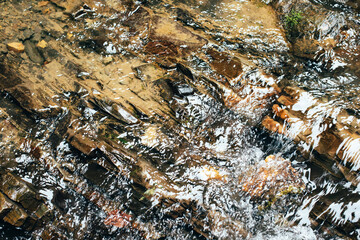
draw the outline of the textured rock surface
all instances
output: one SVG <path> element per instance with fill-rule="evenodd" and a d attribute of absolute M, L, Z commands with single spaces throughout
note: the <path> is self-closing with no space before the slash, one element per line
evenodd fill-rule
<path fill-rule="evenodd" d="M 33 236 L 45 239 L 128 238 L 204 238 L 212 239 L 239 236 L 251 238 L 261 218 L 250 221 L 236 213 L 243 203 L 236 205 L 239 197 L 251 195 L 247 201 L 268 200 L 290 193 L 301 195 L 305 185 L 302 173 L 287 160 L 272 155 L 264 161 L 256 162 L 259 157 L 243 157 L 244 142 L 254 131 L 274 140 L 280 134 L 295 141 L 305 159 L 313 151 L 316 157 L 308 158 L 342 181 L 358 186 L 359 154 L 359 119 L 356 113 L 342 109 L 332 109 L 317 123 L 318 111 L 332 107 L 301 88 L 285 86 L 294 84 L 292 76 L 314 63 L 317 69 L 345 69 L 345 73 L 358 76 L 354 46 L 357 38 L 354 22 L 335 14 L 336 21 L 331 20 L 333 11 L 306 1 L 272 1 L 270 5 L 257 1 L 110 1 L 80 1 L 53 0 L 45 1 L 1 2 L 0 54 L 0 115 L 0 217 L 7 223 L 30 231 Z M 303 28 L 287 29 L 285 19 L 292 9 L 303 12 L 310 23 Z M 328 214 L 320 215 L 332 204 L 324 197 L 320 202 L 321 207 L 310 212 L 312 219 L 326 221 Z M 346 221 L 346 231 L 342 232 L 341 225 L 330 226 L 334 234 L 355 237 L 349 233 L 360 225 L 357 221 Z M 218 202 L 219 186 L 231 188 L 232 198 L 228 205 L 225 193 Z M 245 172 L 231 171 L 241 165 L 240 160 L 248 164 Z M 345 65 L 334 68 L 338 56 L 344 56 Z M 288 199 L 272 203 L 286 206 Z M 8 45 L 17 42 L 17 50 Z M 319 14 L 317 18 L 310 17 L 314 12 Z M 263 127 L 275 133 L 270 135 Z M 354 193 L 354 201 L 360 197 Z M 350 186 L 347 191 L 355 190 Z"/>

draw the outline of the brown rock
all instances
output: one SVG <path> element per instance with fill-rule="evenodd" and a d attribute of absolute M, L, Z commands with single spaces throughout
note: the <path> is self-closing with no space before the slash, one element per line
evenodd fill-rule
<path fill-rule="evenodd" d="M 15 206 L 3 219 L 3 220 L 9 223 L 14 226 L 18 227 L 23 225 L 25 221 L 28 217 L 28 215 L 23 209 L 16 207 Z"/>
<path fill-rule="evenodd" d="M 49 1 L 42 1 L 38 2 L 38 7 L 42 7 L 48 5 Z"/>
<path fill-rule="evenodd" d="M 283 131 L 283 126 L 278 122 L 274 120 L 268 116 L 266 116 L 262 122 L 262 125 L 267 129 L 273 132 L 277 132 L 281 134 L 285 131 Z"/>
<path fill-rule="evenodd" d="M 317 52 L 320 48 L 320 44 L 317 40 L 311 39 L 299 39 L 294 43 L 293 48 L 294 55 L 297 55 L 295 56 L 306 58 L 314 60 L 316 56 Z"/>
<path fill-rule="evenodd" d="M 17 53 L 21 53 L 25 51 L 25 47 L 22 43 L 18 42 L 11 42 L 13 43 L 8 43 L 7 46 L 9 50 Z"/>
<path fill-rule="evenodd" d="M 239 59 L 235 58 L 224 52 L 219 52 L 213 49 L 209 49 L 207 52 L 211 58 L 210 66 L 218 73 L 231 79 L 235 78 L 241 74 L 242 72 L 242 65 Z"/>
<path fill-rule="evenodd" d="M 6 216 L 13 207 L 13 205 L 10 201 L 6 196 L 3 195 L 5 194 L 0 193 L 0 216 Z"/>
<path fill-rule="evenodd" d="M 83 1 L 79 0 L 71 0 L 73 1 L 67 0 L 52 0 L 50 1 L 59 7 L 60 7 L 65 9 L 65 13 L 70 14 L 75 12 L 83 3 Z"/>
<path fill-rule="evenodd" d="M 174 21 L 159 16 L 155 16 L 152 20 L 153 20 L 153 25 L 150 36 L 151 39 L 171 43 L 178 47 L 187 48 L 198 48 L 203 46 L 208 42 L 205 39 L 193 33 L 180 24 Z"/>
<path fill-rule="evenodd" d="M 32 211 L 36 209 L 37 209 L 38 206 L 40 202 L 39 198 L 33 190 L 29 188 L 25 182 L 21 179 L 17 177 L 10 173 L 3 173 L 2 172 L 0 180 L 1 178 L 0 188 L 2 192 L 12 200 L 15 202 L 20 203 L 23 207 Z"/>
<path fill-rule="evenodd" d="M 288 118 L 289 116 L 289 114 L 287 110 L 281 108 L 278 104 L 274 104 L 272 108 L 274 113 L 276 114 L 276 116 L 284 120 Z"/>
<path fill-rule="evenodd" d="M 263 197 L 267 198 L 278 197 L 285 194 L 291 193 L 295 193 L 299 192 L 305 188 L 305 185 L 301 179 L 297 171 L 291 166 L 291 162 L 281 157 L 278 157 L 274 155 L 269 155 L 265 160 L 258 163 L 255 170 L 250 170 L 248 173 L 248 177 L 242 180 L 243 183 L 242 190 L 248 193 L 252 197 Z"/>

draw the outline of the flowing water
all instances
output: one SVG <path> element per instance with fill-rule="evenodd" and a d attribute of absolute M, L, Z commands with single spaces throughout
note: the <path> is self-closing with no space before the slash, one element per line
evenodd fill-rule
<path fill-rule="evenodd" d="M 117 1 L 93 1 L 93 5 L 83 8 L 68 25 L 67 33 L 58 37 L 56 41 L 66 43 L 77 58 L 85 58 L 94 64 L 76 76 L 83 81 L 71 92 L 64 82 L 63 91 L 52 98 L 62 109 L 62 113 L 46 118 L 35 118 L 19 104 L 19 100 L 4 91 L 1 96 L 0 119 L 12 119 L 11 125 L 2 120 L 0 150 L 1 168 L 18 176 L 35 187 L 53 214 L 52 219 L 29 231 L 1 222 L 0 235 L 2 239 L 49 239 L 53 238 L 84 239 L 345 239 L 360 239 L 360 187 L 344 177 L 333 162 L 319 148 L 323 134 L 343 117 L 343 122 L 351 123 L 359 134 L 360 118 L 359 51 L 359 30 L 360 16 L 353 8 L 336 1 L 311 1 L 319 10 L 320 28 L 309 34 L 318 35 L 319 42 L 338 37 L 340 31 L 346 32 L 346 39 L 337 42 L 336 46 L 317 52 L 316 61 L 293 54 L 292 47 L 275 11 L 267 1 L 231 0 L 175 1 L 147 1 L 135 3 L 136 13 L 142 5 L 156 14 L 168 14 L 168 18 L 182 24 L 209 41 L 205 43 L 187 32 L 168 32 L 168 28 L 176 28 L 175 24 L 152 18 L 152 23 L 160 26 L 153 32 L 147 32 L 146 15 L 141 15 L 141 24 L 129 29 L 122 13 L 107 9 Z M 282 133 L 271 133 L 260 124 L 265 116 L 275 117 L 271 109 L 280 93 L 273 94 L 276 85 L 298 87 L 304 90 L 288 111 L 298 113 L 303 121 L 301 126 L 291 125 Z M 205 60 L 207 55 L 216 56 L 210 49 L 226 53 L 242 62 L 242 71 L 233 73 Z M 164 34 L 184 41 L 177 50 L 168 45 L 165 50 L 147 55 L 148 40 Z M 347 138 L 339 146 L 348 146 L 345 159 L 353 159 L 352 171 L 358 171 L 360 141 Z M 76 138 L 71 136 L 63 138 L 60 131 L 82 132 L 83 138 L 97 139 L 97 146 L 88 151 Z M 258 190 L 247 190 L 246 186 L 259 184 L 255 178 L 263 174 L 274 174 L 274 185 L 264 183 Z M 172 51 L 179 51 L 182 61 L 174 66 L 161 59 L 172 56 Z M 101 68 L 95 63 L 99 57 L 103 58 L 111 56 L 113 62 Z M 166 90 L 162 96 L 167 101 L 159 101 L 152 93 L 157 86 Z M 295 138 L 305 125 L 312 131 L 304 140 Z M 120 210 L 131 216 L 131 224 L 120 225 L 129 217 L 120 214 L 121 220 L 110 220 L 119 215 L 115 210 Z M 54 70 L 48 70 L 60 82 L 63 76 Z M 284 161 L 290 161 L 285 170 L 281 167 Z M 158 62 L 166 67 L 154 67 L 153 62 Z M 126 109 L 142 109 L 135 114 Z"/>

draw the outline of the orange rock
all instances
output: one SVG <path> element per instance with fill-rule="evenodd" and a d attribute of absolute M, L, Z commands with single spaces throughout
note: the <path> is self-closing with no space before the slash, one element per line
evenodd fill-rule
<path fill-rule="evenodd" d="M 117 226 L 115 227 L 123 228 L 127 226 L 131 223 L 132 217 L 131 215 L 127 214 L 126 213 L 119 210 L 114 210 L 110 212 L 108 216 L 104 221 L 105 224 L 108 225 Z"/>
<path fill-rule="evenodd" d="M 42 7 L 48 5 L 49 1 L 42 1 L 38 2 L 38 7 Z"/>
<path fill-rule="evenodd" d="M 283 159 L 285 158 L 274 156 L 276 155 L 271 155 L 266 157 L 265 161 L 259 162 L 255 170 L 249 170 L 248 174 L 248 178 L 242 179 L 243 185 L 242 190 L 248 193 L 252 197 L 269 197 L 280 196 L 287 193 L 294 192 L 298 192 L 304 189 L 305 185 L 301 179 L 298 173 L 291 165 L 290 161 Z"/>
<path fill-rule="evenodd" d="M 47 42 L 43 40 L 42 40 L 35 45 L 40 48 L 44 48 L 47 47 Z"/>
<path fill-rule="evenodd" d="M 268 116 L 266 116 L 262 122 L 262 125 L 267 129 L 273 132 L 277 132 L 281 134 L 283 134 L 284 130 L 283 131 L 283 126 L 278 122 L 274 120 Z"/>
<path fill-rule="evenodd" d="M 274 104 L 272 108 L 277 117 L 278 117 L 284 120 L 288 118 L 289 116 L 288 111 L 284 109 L 281 108 L 278 104 Z"/>
<path fill-rule="evenodd" d="M 295 104 L 296 102 L 296 100 L 294 100 L 291 98 L 287 96 L 282 95 L 282 96 L 279 97 L 277 101 L 283 105 L 287 106 L 291 106 Z"/>
<path fill-rule="evenodd" d="M 17 53 L 21 53 L 24 52 L 25 48 L 25 46 L 20 42 L 11 42 L 13 43 L 8 43 L 7 46 L 9 50 Z"/>
<path fill-rule="evenodd" d="M 204 176 L 204 179 L 209 180 L 221 180 L 226 181 L 226 176 L 221 174 L 218 170 L 212 167 L 204 167 L 200 172 L 200 174 Z"/>

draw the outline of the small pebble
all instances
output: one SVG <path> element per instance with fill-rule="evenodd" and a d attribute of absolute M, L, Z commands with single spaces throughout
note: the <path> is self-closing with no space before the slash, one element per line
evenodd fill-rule
<path fill-rule="evenodd" d="M 13 43 L 8 43 L 7 46 L 7 48 L 11 51 L 18 53 L 20 53 L 24 52 L 25 48 L 25 46 L 20 42 L 11 42 Z"/>

